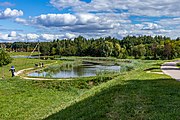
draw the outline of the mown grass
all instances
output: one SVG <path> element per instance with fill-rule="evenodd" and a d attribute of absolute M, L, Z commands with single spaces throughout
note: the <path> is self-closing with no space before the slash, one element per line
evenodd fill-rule
<path fill-rule="evenodd" d="M 163 61 L 150 61 L 140 60 L 134 63 L 135 67 L 130 71 L 124 72 L 118 75 L 112 77 L 108 75 L 106 77 L 102 78 L 102 76 L 87 78 L 79 78 L 73 81 L 40 81 L 22 80 L 17 77 L 13 78 L 8 77 L 8 78 L 4 80 L 0 80 L 0 119 L 5 119 L 12 120 L 16 119 L 21 120 L 49 119 L 72 120 L 110 119 L 135 119 L 178 119 L 180 111 L 180 83 L 176 81 L 165 75 L 160 75 L 156 74 L 148 73 L 147 74 L 145 70 L 150 68 L 154 65 L 163 63 Z M 17 67 L 19 59 L 15 59 L 12 64 L 14 64 L 17 69 L 22 69 L 27 67 L 34 66 L 34 62 L 40 62 L 36 59 L 32 59 L 28 65 L 25 64 L 26 59 L 22 59 L 22 63 Z M 55 61 L 46 61 L 49 63 Z M 9 69 L 8 65 L 6 69 Z"/>
<path fill-rule="evenodd" d="M 104 83 L 99 86 L 92 89 L 85 94 L 80 99 L 75 102 L 70 106 L 46 118 L 46 120 L 53 120 L 57 119 L 68 120 L 98 120 L 102 119 L 117 120 L 131 120 L 148 119 L 152 119 L 175 120 L 180 118 L 179 112 L 180 114 L 180 83 L 170 78 L 169 76 L 149 73 L 146 73 L 145 69 L 151 68 L 155 64 L 161 64 L 163 61 L 141 61 L 138 70 L 127 72 L 124 76 L 120 76 L 111 81 Z"/>
<path fill-rule="evenodd" d="M 122 119 L 125 120 L 154 119 L 171 120 L 175 120 L 179 119 L 180 106 L 179 103 L 180 98 L 179 97 L 179 82 L 178 84 L 174 82 L 170 79 L 156 79 L 143 81 L 138 79 L 131 79 L 133 80 L 127 81 L 123 84 L 116 85 L 101 91 L 94 95 L 72 105 L 72 106 L 68 107 L 49 117 L 45 120 L 53 120 L 57 119 L 68 120 L 94 120 L 107 119 L 118 120 Z"/>
<path fill-rule="evenodd" d="M 59 91 L 52 89 L 43 88 L 38 86 L 35 86 L 32 81 L 21 80 L 16 78 L 14 78 L 10 80 L 0 80 L 0 100 L 1 104 L 0 105 L 0 119 L 5 120 L 15 120 L 13 119 L 20 120 L 31 120 L 40 119 L 46 116 L 60 108 L 62 109 L 66 106 L 78 96 L 79 96 L 80 92 L 66 91 Z"/>
<path fill-rule="evenodd" d="M 152 66 L 148 68 L 144 71 L 157 72 L 162 72 L 161 67 L 161 66 L 163 62 L 159 63 L 157 63 L 150 65 Z"/>
<path fill-rule="evenodd" d="M 6 79 L 7 79 L 11 77 L 11 72 L 8 70 L 12 67 L 10 66 L 14 66 L 16 70 L 16 72 L 23 69 L 28 68 L 33 68 L 37 62 L 38 65 L 40 62 L 44 62 L 42 63 L 47 64 L 55 62 L 56 61 L 50 60 L 46 60 L 34 59 L 20 58 L 14 58 L 11 64 L 7 64 L 9 65 L 3 67 L 4 71 L 5 80 Z M 0 72 L 1 70 L 0 75 L 1 77 L 3 73 L 2 72 L 2 67 L 0 67 Z"/>
<path fill-rule="evenodd" d="M 36 63 L 43 62 L 45 65 L 50 63 L 54 63 L 56 61 L 52 60 L 43 60 L 35 59 L 19 58 L 15 58 L 12 63 L 6 66 L 4 66 L 4 73 L 5 77 L 4 79 L 0 79 L 0 109 L 0 119 L 5 120 L 11 120 L 9 119 L 15 120 L 13 119 L 24 120 L 41 119 L 49 114 L 53 111 L 55 111 L 59 108 L 65 107 L 66 106 L 78 96 L 81 94 L 81 91 L 63 91 L 57 90 L 53 88 L 46 88 L 42 87 L 36 83 L 34 82 L 36 81 L 23 80 L 18 77 L 11 78 L 11 74 L 9 70 L 12 65 L 14 65 L 16 69 L 16 71 L 22 70 L 22 69 L 34 67 L 35 62 Z M 2 71 L 2 68 L 0 68 L 0 71 Z M 54 82 L 53 80 L 52 83 Z"/>
<path fill-rule="evenodd" d="M 8 71 L 11 65 L 15 65 L 17 71 L 26 68 L 33 67 L 34 63 L 41 62 L 43 61 L 36 59 L 17 58 L 12 61 L 14 62 L 9 65 L 4 67 L 5 75 L 5 79 L 1 80 L 0 81 L 0 103 L 1 101 L 0 108 L 1 108 L 0 113 L 0 119 L 9 119 L 28 120 L 40 119 L 44 118 L 60 109 L 67 107 L 73 101 L 83 94 L 85 92 L 92 88 L 93 86 L 97 86 L 102 83 L 112 79 L 112 77 L 108 77 L 102 76 L 89 78 L 77 79 L 73 81 L 55 81 L 57 80 L 51 81 L 39 81 L 23 80 L 18 77 L 11 78 L 10 72 Z M 52 60 L 47 60 L 42 62 L 46 63 L 50 63 L 55 62 Z M 58 61 L 58 63 L 61 62 L 62 61 Z"/>
<path fill-rule="evenodd" d="M 32 52 L 34 53 L 28 52 L 10 52 L 8 53 L 12 56 L 17 56 L 21 55 L 24 56 L 35 55 L 39 55 L 39 53 L 37 52 Z"/>

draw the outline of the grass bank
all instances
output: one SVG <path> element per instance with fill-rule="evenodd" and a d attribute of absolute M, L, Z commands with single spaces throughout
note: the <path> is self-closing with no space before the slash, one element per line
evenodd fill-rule
<path fill-rule="evenodd" d="M 37 52 L 32 52 L 34 53 L 28 52 L 10 52 L 8 53 L 12 56 L 26 56 L 35 55 L 39 55 L 39 53 Z"/>
<path fill-rule="evenodd" d="M 155 119 L 172 120 L 179 119 L 180 107 L 180 83 L 172 79 L 168 76 L 164 75 L 149 73 L 146 72 L 147 69 L 152 69 L 156 66 L 162 65 L 163 61 L 140 61 L 137 69 L 126 73 L 118 77 L 111 81 L 104 83 L 99 86 L 95 87 L 84 94 L 70 106 L 46 118 L 46 120 L 62 119 L 65 120 L 85 120 L 89 119 L 89 120 L 93 119 L 97 120 L 101 119 L 110 120 L 120 119 L 124 120 L 151 119 Z"/>
<path fill-rule="evenodd" d="M 177 82 L 169 77 L 170 76 L 155 74 L 146 72 L 147 69 L 151 69 L 155 66 L 157 67 L 161 65 L 164 61 L 152 61 L 141 60 L 134 62 L 135 68 L 130 71 L 122 73 L 112 78 L 107 77 L 107 79 L 83 78 L 79 79 L 75 81 L 40 81 L 22 80 L 17 77 L 13 78 L 8 77 L 6 80 L 0 80 L 0 119 L 9 119 L 28 120 L 43 119 L 52 120 L 56 119 L 69 120 L 107 119 L 130 119 L 134 120 L 139 119 L 178 119 L 180 111 L 180 82 Z M 32 59 L 29 64 L 25 66 L 26 61 L 18 67 L 15 68 L 19 69 L 34 66 L 34 62 L 40 62 L 35 59 Z M 19 65 L 18 61 L 21 61 L 17 59 L 11 64 Z M 46 61 L 48 63 L 53 62 L 51 61 Z M 9 68 L 7 65 L 7 71 Z"/>
<path fill-rule="evenodd" d="M 43 61 L 37 59 L 15 58 L 11 64 L 7 66 L 4 67 L 5 79 L 1 79 L 0 82 L 0 103 L 1 101 L 0 108 L 1 108 L 0 113 L 0 119 L 15 119 L 22 120 L 27 119 L 25 120 L 40 119 L 45 118 L 53 113 L 70 105 L 70 103 L 79 97 L 85 92 L 92 88 L 94 86 L 96 86 L 113 78 L 106 76 L 105 76 L 90 78 L 77 79 L 74 81 L 39 81 L 25 80 L 18 78 L 20 77 L 15 77 L 11 78 L 11 76 L 10 71 L 8 71 L 11 65 L 15 65 L 16 71 L 27 68 L 34 67 L 34 63 L 38 63 Z M 48 64 L 56 61 L 52 60 L 45 60 L 43 62 L 46 64 Z M 61 64 L 61 61 L 57 61 L 60 62 Z"/>
<path fill-rule="evenodd" d="M 7 65 L 8 66 L 5 66 L 3 67 L 5 79 L 9 79 L 11 76 L 11 72 L 8 70 L 12 67 L 10 66 L 14 66 L 16 70 L 16 72 L 20 70 L 28 68 L 32 68 L 35 67 L 35 64 L 39 64 L 40 62 L 44 62 L 42 63 L 47 64 L 55 62 L 56 61 L 50 60 L 46 60 L 34 59 L 20 58 L 14 58 L 12 63 Z M 3 73 L 2 71 L 2 67 L 0 67 L 0 75 L 1 77 Z"/>

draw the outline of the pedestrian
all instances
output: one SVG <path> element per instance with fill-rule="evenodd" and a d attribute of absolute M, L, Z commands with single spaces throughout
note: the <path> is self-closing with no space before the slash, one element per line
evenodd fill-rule
<path fill-rule="evenodd" d="M 39 62 L 39 67 L 41 67 L 41 62 Z"/>
<path fill-rule="evenodd" d="M 9 71 L 11 71 L 12 75 L 13 78 L 15 76 L 14 72 L 15 74 L 15 67 L 13 66 L 12 65 Z"/>
<path fill-rule="evenodd" d="M 35 63 L 35 67 L 38 67 L 38 65 L 39 64 Z"/>
<path fill-rule="evenodd" d="M 41 66 L 44 67 L 44 63 L 42 62 Z"/>

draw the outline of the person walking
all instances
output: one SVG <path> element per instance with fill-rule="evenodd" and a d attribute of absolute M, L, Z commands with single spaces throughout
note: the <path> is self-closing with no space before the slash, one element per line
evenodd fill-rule
<path fill-rule="evenodd" d="M 12 65 L 9 71 L 11 71 L 12 75 L 13 78 L 15 76 L 14 72 L 15 74 L 15 67 L 13 66 Z"/>

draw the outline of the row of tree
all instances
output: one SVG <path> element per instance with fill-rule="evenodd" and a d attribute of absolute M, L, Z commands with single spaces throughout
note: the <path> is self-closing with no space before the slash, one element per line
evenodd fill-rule
<path fill-rule="evenodd" d="M 180 39 L 173 40 L 168 37 L 158 36 L 153 37 L 151 36 L 138 36 L 140 37 L 133 36 L 129 36 L 125 37 L 121 40 L 115 39 L 117 38 L 108 37 L 96 39 L 87 39 L 81 36 L 80 36 L 72 40 L 70 39 L 60 40 L 58 39 L 51 42 L 41 42 L 40 45 L 40 51 L 42 55 L 50 55 L 71 56 L 88 56 L 103 57 L 107 57 L 111 56 L 119 58 L 123 58 L 132 57 L 137 58 L 156 59 L 170 59 L 180 57 Z M 18 42 L 16 42 L 12 44 L 6 44 L 7 49 L 10 51 L 10 50 L 17 51 L 32 51 L 37 44 L 36 42 L 30 43 Z"/>

